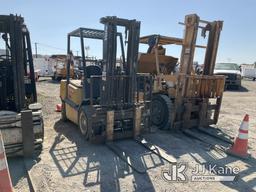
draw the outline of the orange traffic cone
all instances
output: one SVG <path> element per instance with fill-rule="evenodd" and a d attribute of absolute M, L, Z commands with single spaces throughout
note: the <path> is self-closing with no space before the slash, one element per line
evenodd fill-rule
<path fill-rule="evenodd" d="M 12 183 L 10 177 L 8 166 L 5 153 L 3 140 L 2 139 L 2 135 L 0 130 L 0 191 L 3 192 L 12 192 Z"/>
<path fill-rule="evenodd" d="M 240 126 L 239 131 L 238 137 L 236 138 L 234 143 L 227 151 L 227 153 L 231 155 L 236 156 L 243 158 L 247 158 L 249 157 L 249 153 L 247 152 L 248 148 L 248 136 L 249 120 L 249 116 L 250 115 L 246 114 Z"/>
<path fill-rule="evenodd" d="M 57 112 L 61 112 L 62 110 L 62 104 L 57 104 L 56 107 L 55 111 Z"/>

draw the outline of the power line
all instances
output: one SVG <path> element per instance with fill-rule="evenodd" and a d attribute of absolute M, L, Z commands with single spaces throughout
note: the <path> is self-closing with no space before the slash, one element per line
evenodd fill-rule
<path fill-rule="evenodd" d="M 46 47 L 57 50 L 66 51 L 66 49 L 61 48 L 46 44 L 37 42 L 35 42 L 35 46 L 36 52 L 37 53 L 38 44 L 39 45 L 45 47 Z M 75 50 L 73 51 L 77 53 L 77 57 L 79 52 L 78 50 L 77 50 Z"/>
<path fill-rule="evenodd" d="M 58 50 L 66 51 L 66 49 L 60 48 L 53 46 L 42 43 L 36 42 L 37 45 L 39 45 L 50 48 Z"/>
<path fill-rule="evenodd" d="M 35 46 L 36 56 L 37 54 L 38 45 L 45 47 L 47 47 L 53 49 L 62 51 L 66 51 L 66 49 L 61 48 L 50 45 L 44 44 L 46 43 L 41 43 L 35 42 Z M 79 52 L 78 50 L 74 50 L 74 52 L 76 52 L 77 57 Z"/>

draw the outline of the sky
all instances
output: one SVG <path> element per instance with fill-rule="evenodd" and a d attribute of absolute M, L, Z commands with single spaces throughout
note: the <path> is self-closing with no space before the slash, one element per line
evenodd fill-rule
<path fill-rule="evenodd" d="M 254 63 L 256 60 L 256 24 L 256 0 L 160 0 L 156 1 L 146 0 L 89 0 L 74 0 L 70 1 L 64 0 L 0 0 L 1 4 L 0 9 L 0 14 L 15 14 L 22 15 L 30 32 L 33 51 L 35 53 L 34 43 L 38 42 L 38 54 L 45 54 L 66 53 L 67 41 L 67 33 L 79 27 L 103 29 L 103 25 L 98 22 L 100 18 L 106 16 L 114 16 L 141 21 L 141 28 L 140 35 L 158 34 L 183 38 L 183 26 L 178 24 L 178 22 L 183 22 L 185 15 L 195 13 L 199 15 L 202 20 L 223 20 L 224 24 L 220 39 L 217 60 L 217 62 Z M 85 44 L 90 47 L 87 53 L 91 56 L 100 56 L 102 51 L 100 42 L 91 42 L 86 41 Z M 180 56 L 180 47 L 171 46 L 168 50 L 168 54 L 178 57 Z M 203 62 L 203 49 L 196 52 L 195 61 Z M 73 52 L 80 50 L 74 42 Z M 146 50 L 142 46 L 142 51 Z"/>

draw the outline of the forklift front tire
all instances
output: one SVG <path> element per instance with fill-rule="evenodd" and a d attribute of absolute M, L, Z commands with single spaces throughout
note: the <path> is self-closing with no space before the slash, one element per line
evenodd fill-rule
<path fill-rule="evenodd" d="M 82 134 L 83 135 L 84 135 L 87 140 L 89 135 L 88 126 L 88 119 L 83 109 L 82 108 L 79 112 L 79 117 L 78 121 L 79 125 L 79 128 Z"/>

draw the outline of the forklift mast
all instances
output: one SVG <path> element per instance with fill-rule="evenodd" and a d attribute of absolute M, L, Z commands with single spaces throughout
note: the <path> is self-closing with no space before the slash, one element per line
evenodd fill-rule
<path fill-rule="evenodd" d="M 213 70 L 214 70 L 217 53 L 220 35 L 221 29 L 222 31 L 223 21 L 215 21 L 211 22 L 202 20 L 200 20 L 199 16 L 195 14 L 191 14 L 193 15 L 188 15 L 185 17 L 185 21 L 184 25 L 186 26 L 185 31 L 183 42 L 181 57 L 181 60 L 180 73 L 191 75 L 191 72 L 193 65 L 195 48 L 197 47 L 206 48 L 205 58 L 204 63 L 204 68 L 203 75 L 213 75 Z M 205 38 L 206 36 L 207 31 L 208 33 L 208 40 L 207 45 L 206 47 L 202 46 L 197 46 L 196 43 L 197 36 L 198 30 L 199 28 L 203 29 L 201 35 Z M 201 26 L 200 24 L 204 24 L 206 26 Z"/>
<path fill-rule="evenodd" d="M 204 70 L 203 74 L 206 75 L 213 75 L 213 70 L 214 70 L 217 53 L 220 35 L 221 30 L 222 30 L 223 21 L 215 21 L 211 22 L 202 20 L 200 20 L 199 16 L 195 14 L 191 14 L 193 15 L 188 15 L 185 17 L 185 21 L 184 25 L 186 26 L 185 31 L 181 56 L 181 62 L 180 73 L 183 73 L 189 75 L 191 74 L 191 70 L 193 65 L 194 54 L 196 46 L 196 42 L 198 30 L 200 28 L 202 29 L 202 33 L 201 33 L 204 38 L 206 37 L 206 32 L 209 32 L 208 37 L 208 41 L 207 43 L 204 64 Z M 204 24 L 206 26 L 201 26 L 200 24 Z"/>
<path fill-rule="evenodd" d="M 135 20 L 131 20 L 123 19 L 115 17 L 104 17 L 100 20 L 105 26 L 104 30 L 105 30 L 103 42 L 103 61 L 105 64 L 105 68 L 103 68 L 103 72 L 106 76 L 106 88 L 102 90 L 102 97 L 105 99 L 101 99 L 102 105 L 111 105 L 114 99 L 117 103 L 124 103 L 128 107 L 133 106 L 134 102 L 135 89 L 136 85 L 136 73 L 138 58 L 138 51 L 140 28 L 140 22 Z M 117 33 L 118 35 L 117 26 L 125 27 L 126 36 L 128 33 L 126 57 L 123 52 L 123 67 L 122 74 L 118 72 L 116 64 L 117 52 Z M 122 88 L 118 91 L 121 91 L 123 97 L 119 97 L 119 94 L 114 94 L 116 91 L 116 86 L 117 80 L 122 80 L 124 79 Z"/>
<path fill-rule="evenodd" d="M 211 22 L 202 20 L 201 21 L 199 16 L 195 14 L 185 16 L 185 23 L 179 23 L 185 25 L 185 32 L 182 47 L 180 66 L 180 79 L 182 87 L 180 90 L 180 95 L 183 96 L 188 85 L 188 81 L 185 80 L 185 75 L 191 75 L 192 69 L 193 67 L 194 55 L 196 47 L 206 48 L 206 51 L 204 61 L 204 66 L 203 75 L 213 75 L 216 59 L 219 41 L 221 29 L 222 31 L 223 21 L 215 21 Z M 208 41 L 206 47 L 196 45 L 197 36 L 199 27 L 202 29 L 201 35 L 204 37 L 208 36 Z M 203 24 L 205 26 L 200 26 Z M 208 32 L 208 35 L 205 34 Z"/>
<path fill-rule="evenodd" d="M 30 157 L 34 155 L 36 150 L 41 152 L 44 134 L 44 127 L 42 113 L 41 109 L 42 105 L 37 102 L 36 88 L 32 55 L 29 31 L 24 23 L 23 17 L 11 15 L 0 15 L 0 44 L 4 48 L 0 55 L 0 130 L 2 134 L 7 156 L 23 155 L 27 157 Z"/>
<path fill-rule="evenodd" d="M 31 48 L 30 37 L 28 29 L 24 23 L 24 19 L 20 16 L 8 15 L 10 16 L 0 15 L 0 27 L 1 41 L 3 41 L 5 46 L 5 54 L 0 55 L 0 93 L 1 91 L 0 100 L 0 110 L 8 110 L 18 112 L 28 107 L 28 104 L 36 102 L 37 100 L 35 81 L 33 62 Z"/>
<path fill-rule="evenodd" d="M 192 116 L 192 103 L 196 101 L 195 99 L 199 100 L 202 100 L 202 104 L 200 104 L 200 108 L 201 112 L 196 115 L 199 116 L 199 126 L 206 127 L 211 124 L 215 124 L 217 123 L 220 110 L 225 80 L 223 76 L 214 76 L 213 72 L 215 65 L 216 58 L 219 41 L 220 33 L 222 29 L 223 21 L 215 21 L 211 22 L 202 20 L 200 20 L 199 16 L 195 14 L 185 16 L 185 22 L 180 24 L 185 24 L 185 32 L 182 47 L 180 70 L 178 77 L 178 90 L 176 94 L 175 107 L 176 109 L 180 108 L 184 105 L 186 109 L 184 113 L 178 113 L 173 115 L 174 117 L 176 116 L 178 121 L 184 120 L 185 127 L 189 127 L 189 120 Z M 194 58 L 195 47 L 206 48 L 204 63 L 203 75 L 193 75 L 192 70 Z M 206 46 L 201 46 L 196 45 L 197 36 L 199 27 L 202 31 L 201 30 L 201 34 L 205 39 L 206 35 L 208 37 L 208 41 Z M 211 109 L 209 102 L 209 100 L 214 98 L 216 105 L 213 105 L 212 111 L 213 115 L 213 119 L 209 119 L 210 117 L 209 109 Z M 195 79 L 197 78 L 198 86 L 197 90 L 195 90 L 196 83 Z"/>

